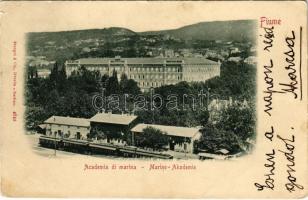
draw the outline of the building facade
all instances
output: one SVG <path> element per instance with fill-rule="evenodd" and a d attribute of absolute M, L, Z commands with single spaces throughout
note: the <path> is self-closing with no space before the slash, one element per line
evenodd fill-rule
<path fill-rule="evenodd" d="M 257 63 L 257 57 L 255 56 L 251 56 L 247 57 L 244 61 L 244 63 L 252 65 L 256 65 Z"/>
<path fill-rule="evenodd" d="M 174 151 L 190 153 L 193 153 L 194 147 L 194 143 L 195 141 L 200 139 L 201 137 L 201 133 L 198 128 L 183 127 L 173 126 L 160 125 L 152 124 L 139 124 L 132 128 L 131 131 L 133 135 L 144 133 L 143 132 L 143 130 L 148 127 L 151 127 L 160 130 L 169 137 L 169 140 L 168 149 Z M 136 142 L 138 146 L 138 141 L 136 141 Z"/>
<path fill-rule="evenodd" d="M 133 140 L 130 136 L 130 129 L 136 125 L 137 123 L 137 116 L 133 115 L 122 114 L 102 113 L 98 113 L 89 119 L 91 128 L 91 138 L 95 140 L 100 140 L 103 142 L 111 143 L 119 145 L 125 145 L 128 140 Z"/>
<path fill-rule="evenodd" d="M 193 82 L 204 81 L 216 76 L 220 76 L 220 63 L 203 58 L 124 58 L 116 57 L 114 58 L 85 58 L 72 61 L 66 61 L 65 65 L 67 75 L 70 76 L 74 70 L 78 70 L 79 67 L 83 66 L 87 69 L 93 71 L 98 71 L 102 74 L 112 75 L 113 70 L 117 71 L 118 77 L 120 79 L 121 74 L 125 73 L 129 79 L 135 80 L 144 92 L 152 87 L 159 87 L 165 85 L 175 84 L 182 81 Z"/>
<path fill-rule="evenodd" d="M 90 124 L 89 119 L 58 116 L 53 116 L 44 121 L 44 122 L 46 129 L 46 135 L 48 136 L 66 138 L 76 139 L 80 139 L 84 140 L 88 138 L 90 131 Z"/>
<path fill-rule="evenodd" d="M 171 126 L 152 124 L 148 124 L 138 123 L 138 117 L 134 115 L 103 113 L 98 113 L 89 119 L 57 116 L 53 116 L 44 121 L 42 129 L 45 129 L 45 135 L 51 137 L 69 139 L 82 140 L 86 141 L 90 138 L 93 142 L 118 145 L 122 145 L 139 146 L 138 135 L 143 133 L 143 130 L 148 127 L 158 129 L 168 136 L 169 142 L 166 148 L 173 151 L 189 153 L 193 153 L 194 147 L 194 142 L 200 139 L 201 135 L 199 128 L 185 127 Z"/>

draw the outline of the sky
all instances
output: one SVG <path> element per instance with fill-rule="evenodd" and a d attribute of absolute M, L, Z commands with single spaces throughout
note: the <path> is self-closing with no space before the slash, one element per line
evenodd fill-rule
<path fill-rule="evenodd" d="M 31 32 L 56 31 L 75 30 L 99 28 L 118 27 L 122 27 L 130 29 L 136 32 L 159 30 L 173 29 L 205 21 L 220 21 L 242 19 L 255 19 L 254 17 L 250 17 L 246 7 L 244 12 L 243 8 L 235 6 L 235 2 L 145 2 L 99 2 L 95 1 L 87 2 L 36 2 L 35 6 L 30 2 L 23 2 L 22 6 L 11 5 L 7 3 L 10 9 L 4 12 L 4 17 L 16 18 L 15 19 L 24 30 Z M 253 9 L 256 5 L 248 4 Z M 14 12 L 14 16 L 9 14 Z M 18 12 L 21 14 L 16 14 Z"/>

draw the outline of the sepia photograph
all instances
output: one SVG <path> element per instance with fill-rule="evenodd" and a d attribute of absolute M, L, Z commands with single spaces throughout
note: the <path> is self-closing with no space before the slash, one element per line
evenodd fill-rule
<path fill-rule="evenodd" d="M 0 131 L 0 193 L 7 197 L 64 198 L 158 198 L 164 199 L 223 198 L 304 198 L 307 194 L 307 108 L 307 4 L 302 1 L 7 1 L 0 4 L 0 27 L 1 31 L 0 72 Z"/>
<path fill-rule="evenodd" d="M 257 20 L 230 20 L 226 21 L 205 21 L 172 29 L 139 32 L 123 27 L 98 27 L 94 29 L 71 30 L 56 32 L 27 32 L 25 72 L 25 123 L 26 135 L 31 141 L 31 147 L 35 153 L 45 156 L 65 156 L 88 155 L 107 158 L 162 159 L 217 159 L 221 160 L 234 159 L 251 153 L 254 149 L 256 134 L 256 68 L 257 64 L 256 41 Z"/>

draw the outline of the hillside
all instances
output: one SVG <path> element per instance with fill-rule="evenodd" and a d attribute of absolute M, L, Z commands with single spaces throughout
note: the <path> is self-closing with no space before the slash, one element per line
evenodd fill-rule
<path fill-rule="evenodd" d="M 152 35 L 167 35 L 172 36 L 179 39 L 186 40 L 219 40 L 230 41 L 228 40 L 237 41 L 253 41 L 255 38 L 255 33 L 256 21 L 252 20 L 237 20 L 233 21 L 225 21 L 203 22 L 182 27 L 177 29 L 156 31 L 140 32 L 138 33 L 131 30 L 125 28 L 115 27 L 100 29 L 77 30 L 73 31 L 49 32 L 43 32 L 29 33 L 29 40 L 32 42 L 42 42 L 51 41 L 72 42 L 77 40 L 96 39 L 101 39 L 106 38 L 110 36 L 128 36 L 141 35 L 145 36 Z"/>
<path fill-rule="evenodd" d="M 174 36 L 173 37 L 185 40 L 213 40 L 236 41 L 249 41 L 254 42 L 255 38 L 255 33 L 256 21 L 252 20 L 236 20 L 234 21 L 223 21 L 203 22 L 186 26 L 176 29 L 171 30 L 155 31 L 143 32 L 139 34 L 146 35 L 160 35 L 158 34 Z"/>
<path fill-rule="evenodd" d="M 105 39 L 110 37 L 111 36 L 132 36 L 137 34 L 129 29 L 114 27 L 110 28 L 99 29 L 77 30 L 72 31 L 50 32 L 37 32 L 29 33 L 28 36 L 28 44 L 30 48 L 35 45 L 41 45 L 45 43 L 52 42 L 48 44 L 50 45 L 62 45 L 65 43 L 69 43 L 79 41 L 90 40 Z"/>
<path fill-rule="evenodd" d="M 144 32 L 135 32 L 125 28 L 115 27 L 100 29 L 95 29 L 53 32 L 38 32 L 28 33 L 27 48 L 27 52 L 28 56 L 37 57 L 42 57 L 43 60 L 54 61 L 56 60 L 62 62 L 69 59 L 77 59 L 83 57 L 113 57 L 117 55 L 124 57 L 135 57 L 160 56 L 167 49 L 177 50 L 182 49 L 221 48 L 220 43 L 214 41 L 237 42 L 244 44 L 254 43 L 255 39 L 255 32 L 256 22 L 252 20 L 238 20 L 236 21 L 226 21 L 204 22 L 187 26 L 172 30 L 168 30 Z"/>

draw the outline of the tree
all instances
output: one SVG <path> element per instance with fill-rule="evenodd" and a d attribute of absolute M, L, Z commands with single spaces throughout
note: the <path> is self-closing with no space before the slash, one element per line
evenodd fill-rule
<path fill-rule="evenodd" d="M 205 127 L 208 123 L 209 117 L 209 112 L 206 110 L 202 110 L 198 112 L 197 112 L 196 116 L 197 120 L 201 126 Z"/>
<path fill-rule="evenodd" d="M 42 107 L 32 105 L 28 105 L 26 108 L 25 118 L 26 120 L 26 129 L 28 130 L 32 130 L 36 128 L 39 125 L 45 120 L 49 117 L 50 117 Z"/>
<path fill-rule="evenodd" d="M 45 105 L 44 106 L 45 110 L 46 108 L 46 112 L 48 112 L 52 115 L 58 115 L 62 112 L 63 104 L 59 103 L 61 97 L 60 96 L 57 90 L 53 89 L 55 90 L 50 91 L 47 95 L 47 100 Z"/>
<path fill-rule="evenodd" d="M 122 93 L 127 94 L 133 95 L 140 94 L 141 92 L 140 88 L 138 86 L 137 82 L 131 79 L 127 80 L 125 85 L 124 85 L 122 89 Z"/>
<path fill-rule="evenodd" d="M 120 89 L 120 93 L 122 93 L 122 94 L 126 92 L 125 89 L 127 88 L 125 88 L 127 84 L 128 80 L 127 75 L 124 73 L 122 73 L 120 79 L 119 87 Z"/>
<path fill-rule="evenodd" d="M 49 81 L 50 81 L 49 85 L 50 85 L 52 89 L 56 89 L 59 93 L 61 93 L 65 92 L 67 84 L 67 77 L 65 68 L 64 64 L 61 64 L 61 65 L 57 62 L 56 61 L 53 67 L 49 76 Z"/>
<path fill-rule="evenodd" d="M 57 87 L 57 80 L 58 76 L 59 66 L 58 62 L 55 62 L 55 63 L 52 69 L 51 68 L 51 72 L 49 76 L 50 84 L 50 85 L 52 89 L 56 89 Z"/>
<path fill-rule="evenodd" d="M 60 94 L 61 93 L 62 93 L 66 91 L 67 82 L 67 78 L 65 66 L 63 65 L 62 65 L 60 70 L 58 71 L 57 76 L 57 80 L 56 80 L 58 84 L 57 83 L 57 88 Z"/>
<path fill-rule="evenodd" d="M 104 74 L 101 78 L 101 83 L 103 88 L 106 88 L 109 77 L 107 74 Z"/>
<path fill-rule="evenodd" d="M 198 145 L 199 150 L 205 150 L 206 152 L 213 153 L 218 153 L 220 149 L 224 149 L 228 150 L 230 154 L 232 154 L 237 153 L 242 151 L 241 146 L 241 142 L 237 136 L 232 132 L 219 129 L 211 125 L 207 125 L 201 130 L 202 134 L 202 135 L 197 145 Z"/>
<path fill-rule="evenodd" d="M 117 71 L 114 69 L 112 73 L 112 75 L 108 80 L 107 84 L 105 85 L 107 85 L 106 92 L 108 96 L 112 94 L 119 94 L 119 89 L 120 89 L 117 75 Z"/>
<path fill-rule="evenodd" d="M 168 145 L 168 136 L 159 129 L 158 129 L 151 127 L 146 127 L 148 128 L 144 128 L 142 133 L 138 134 L 135 134 L 136 141 L 136 145 L 142 147 L 146 147 L 151 148 L 155 150 L 159 150 L 163 149 L 164 146 Z"/>
<path fill-rule="evenodd" d="M 222 112 L 222 116 L 223 116 L 219 122 L 218 122 L 217 126 L 224 130 L 233 132 L 236 135 L 244 142 L 249 138 L 252 139 L 255 135 L 255 119 L 254 110 L 248 107 L 240 108 L 242 107 L 236 106 L 231 106 Z"/>

